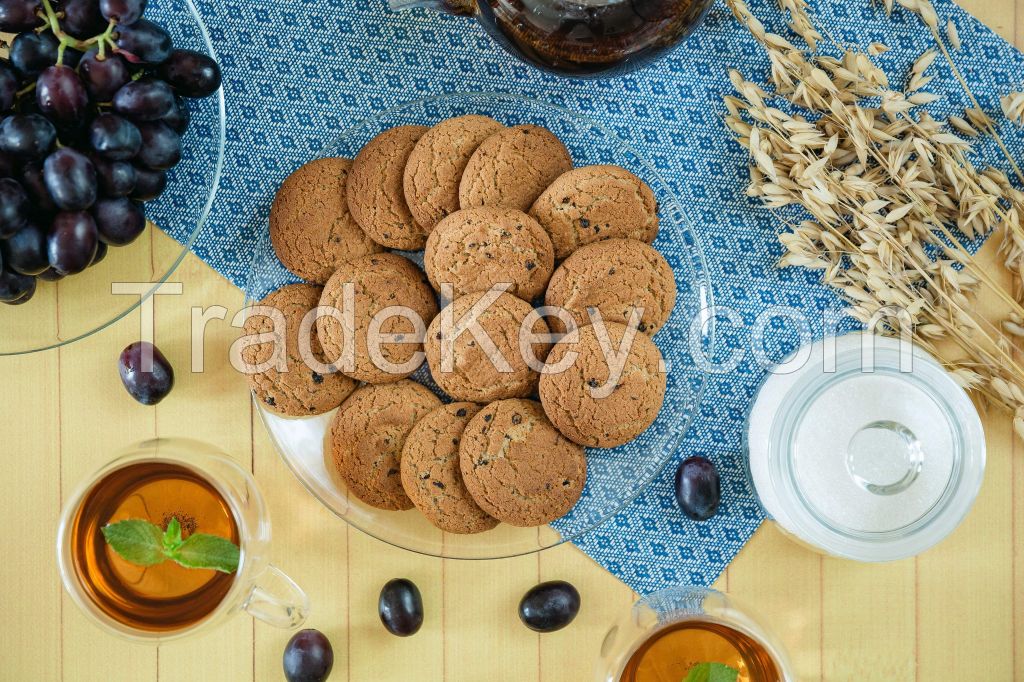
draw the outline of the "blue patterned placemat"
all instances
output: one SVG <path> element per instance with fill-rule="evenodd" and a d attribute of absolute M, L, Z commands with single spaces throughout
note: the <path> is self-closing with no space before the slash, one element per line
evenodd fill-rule
<path fill-rule="evenodd" d="M 809 271 L 773 267 L 781 251 L 773 218 L 744 196 L 747 159 L 724 128 L 722 96 L 731 92 L 727 71 L 732 66 L 756 81 L 768 70 L 766 57 L 720 2 L 715 5 L 703 26 L 669 57 L 638 73 L 604 81 L 569 81 L 541 73 L 510 58 L 472 21 L 422 12 L 390 13 L 382 0 L 201 0 L 198 4 L 224 68 L 228 118 L 226 167 L 209 223 L 192 248 L 204 260 L 239 286 L 244 285 L 253 246 L 263 231 L 275 188 L 289 172 L 309 159 L 343 129 L 377 111 L 428 95 L 470 90 L 511 92 L 557 103 L 601 121 L 646 157 L 682 198 L 707 255 L 717 303 L 735 310 L 737 319 L 720 327 L 720 353 L 743 353 L 733 371 L 711 377 L 696 419 L 676 457 L 702 453 L 715 461 L 723 477 L 723 507 L 717 518 L 705 523 L 690 523 L 674 506 L 671 464 L 651 489 L 602 526 L 576 541 L 580 548 L 637 591 L 648 592 L 673 583 L 711 584 L 764 519 L 743 473 L 742 429 L 746 413 L 764 372 L 749 348 L 750 329 L 763 311 L 777 305 L 807 309 L 820 319 L 811 330 L 820 335 L 823 311 L 841 309 L 841 301 Z M 896 83 L 932 41 L 916 18 L 899 9 L 891 19 L 871 0 L 819 0 L 812 9 L 833 40 L 862 44 L 878 40 L 893 48 L 879 59 Z M 998 96 L 1018 87 L 1024 56 L 948 0 L 935 2 L 942 20 L 954 19 L 964 48 L 954 55 L 985 108 L 998 120 Z M 153 209 L 150 216 L 176 238 L 183 239 L 192 226 L 174 213 L 175 203 L 190 192 L 187 182 L 173 182 L 171 191 Z M 931 107 L 937 116 L 961 111 L 968 101 L 940 58 L 929 90 L 949 95 Z M 777 360 L 795 345 L 796 327 L 777 318 L 768 324 L 767 355 Z M 754 0 L 752 10 L 774 31 L 785 34 L 784 21 L 773 0 Z M 979 163 L 1003 166 L 993 144 L 983 141 L 978 147 Z M 1024 140 L 1008 124 L 1003 126 L 1010 150 L 1019 158 Z M 159 19 L 166 6 L 158 2 L 153 12 Z"/>

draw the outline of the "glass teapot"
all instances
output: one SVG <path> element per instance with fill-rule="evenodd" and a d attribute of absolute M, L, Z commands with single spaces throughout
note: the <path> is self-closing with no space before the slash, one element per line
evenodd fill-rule
<path fill-rule="evenodd" d="M 616 76 L 634 70 L 663 55 L 690 34 L 703 18 L 712 4 L 712 0 L 388 0 L 393 10 L 423 7 L 459 16 L 474 17 L 496 41 L 515 56 L 542 69 L 566 76 L 586 78 Z"/>

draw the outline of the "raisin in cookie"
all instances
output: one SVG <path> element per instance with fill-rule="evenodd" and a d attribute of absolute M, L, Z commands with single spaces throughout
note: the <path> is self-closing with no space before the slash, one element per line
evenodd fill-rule
<path fill-rule="evenodd" d="M 328 371 L 318 365 L 327 365 L 314 325 L 310 326 L 308 344 L 299 344 L 299 335 L 303 320 L 310 311 L 317 306 L 321 293 L 321 287 L 310 284 L 300 283 L 285 286 L 271 293 L 256 305 L 272 308 L 280 313 L 284 326 L 282 331 L 270 315 L 251 313 L 244 322 L 243 331 L 245 336 L 273 333 L 275 340 L 247 346 L 242 350 L 242 358 L 251 367 L 273 360 L 274 346 L 278 346 L 287 364 L 286 372 L 272 367 L 260 372 L 248 375 L 249 384 L 256 398 L 272 411 L 289 416 L 309 416 L 326 412 L 338 406 L 356 388 L 357 382 L 337 371 Z M 316 369 L 309 366 L 316 362 Z"/>
<path fill-rule="evenodd" d="M 571 170 L 554 180 L 532 205 L 529 213 L 548 231 L 554 245 L 556 260 L 564 259 L 581 246 L 607 238 L 628 238 L 652 244 L 658 232 L 657 202 L 651 189 L 644 181 L 625 169 L 612 165 L 592 165 Z"/>
<path fill-rule="evenodd" d="M 548 343 L 526 343 L 526 358 L 520 344 L 520 333 L 534 309 L 530 304 L 508 293 L 502 293 L 492 300 L 493 293 L 477 292 L 459 298 L 451 303 L 433 320 L 427 331 L 425 346 L 427 361 L 434 379 L 438 386 L 454 399 L 482 403 L 503 398 L 531 396 L 536 390 L 540 374 L 529 364 L 529 354 L 533 353 L 535 366 L 541 366 L 549 349 Z M 549 329 L 545 321 L 537 315 L 529 329 L 534 334 L 549 334 Z M 468 325 L 471 320 L 476 321 L 478 335 Z"/>
<path fill-rule="evenodd" d="M 452 284 L 454 297 L 485 290 L 498 283 L 510 283 L 509 293 L 530 301 L 542 294 L 554 268 L 553 246 L 545 230 L 531 217 L 515 209 L 483 207 L 458 211 L 441 221 L 428 237 L 424 258 L 424 268 L 432 285 L 440 292 L 442 283 Z"/>
<path fill-rule="evenodd" d="M 320 284 L 325 283 L 341 263 L 362 256 L 382 251 L 382 247 L 369 238 L 350 215 L 345 192 L 352 161 L 342 158 L 327 158 L 312 161 L 302 166 L 287 177 L 280 187 L 271 206 L 269 217 L 270 238 L 276 255 L 287 269 L 302 279 Z"/>
<path fill-rule="evenodd" d="M 648 336 L 621 324 L 609 322 L 602 325 L 589 325 L 565 337 L 552 348 L 539 387 L 541 401 L 550 420 L 566 438 L 582 445 L 598 447 L 613 447 L 628 442 L 646 430 L 654 421 L 662 405 L 666 388 L 666 378 L 659 349 Z M 605 339 L 610 348 L 618 352 L 624 336 L 629 342 L 628 351 L 619 368 L 613 358 L 611 363 L 602 348 L 599 334 L 606 334 Z"/>
<path fill-rule="evenodd" d="M 482 510 L 472 498 L 463 482 L 459 462 L 459 442 L 466 425 L 479 410 L 479 406 L 468 402 L 456 402 L 436 408 L 417 422 L 406 438 L 401 457 L 401 476 L 404 489 L 413 503 L 433 525 L 447 532 L 462 534 L 477 533 L 494 528 L 499 522 Z"/>
<path fill-rule="evenodd" d="M 439 399 L 427 388 L 410 380 L 403 380 L 395 383 L 380 385 L 367 385 L 358 389 L 341 405 L 332 422 L 330 435 L 331 455 L 335 469 L 351 493 L 367 504 L 380 509 L 397 510 L 411 509 L 413 505 L 403 488 L 400 475 L 402 452 L 407 436 L 417 421 L 441 404 Z"/>
<path fill-rule="evenodd" d="M 422 332 L 438 312 L 435 295 L 422 272 L 414 263 L 396 254 L 380 253 L 342 264 L 324 287 L 319 305 L 334 309 L 336 314 L 322 314 L 317 320 L 317 330 L 325 353 L 343 373 L 355 379 L 372 383 L 384 383 L 398 380 L 411 374 L 422 362 Z M 417 318 L 416 322 L 398 315 L 383 316 L 386 308 L 403 308 Z M 375 316 L 379 324 L 378 335 L 373 334 Z M 395 339 L 385 339 L 384 335 L 395 335 Z M 352 337 L 355 343 L 346 345 Z"/>
<path fill-rule="evenodd" d="M 656 333 L 667 321 L 674 307 L 677 291 L 672 269 L 662 255 L 654 248 L 642 242 L 628 239 L 610 239 L 590 244 L 579 249 L 563 262 L 552 276 L 545 295 L 545 305 L 563 308 L 572 315 L 579 327 L 593 323 L 591 315 L 596 310 L 603 320 L 628 324 L 634 309 L 641 311 L 638 329 L 650 335 Z M 550 325 L 556 333 L 565 333 L 564 325 L 558 317 L 551 317 Z"/>
<path fill-rule="evenodd" d="M 561 141 L 547 129 L 533 125 L 520 125 L 499 131 L 482 142 L 469 160 L 461 180 L 459 191 L 460 207 L 464 209 L 482 206 L 504 207 L 527 211 L 549 184 L 572 167 L 571 156 Z"/>
<path fill-rule="evenodd" d="M 403 182 L 404 195 L 414 220 L 429 232 L 440 220 L 459 209 L 459 184 L 469 160 L 480 144 L 491 135 L 505 127 L 487 116 L 475 115 L 466 115 L 445 120 L 434 126 L 421 137 L 410 154 L 405 167 Z"/>
<path fill-rule="evenodd" d="M 558 432 L 547 418 L 540 404 L 531 400 L 511 399 L 494 402 L 481 409 L 470 421 L 463 432 L 459 447 L 460 467 L 465 485 L 476 502 L 488 515 L 511 525 L 525 527 L 542 525 L 565 515 L 580 497 L 586 480 L 586 459 L 583 448 L 571 442 Z"/>
<path fill-rule="evenodd" d="M 403 178 L 407 161 L 416 143 L 429 128 L 423 126 L 401 126 L 384 131 L 367 143 L 354 159 L 346 188 L 347 201 L 350 213 L 359 225 L 373 241 L 385 247 L 406 250 L 418 250 L 423 248 L 426 238 L 426 229 L 415 221 L 406 202 L 403 187 Z"/>

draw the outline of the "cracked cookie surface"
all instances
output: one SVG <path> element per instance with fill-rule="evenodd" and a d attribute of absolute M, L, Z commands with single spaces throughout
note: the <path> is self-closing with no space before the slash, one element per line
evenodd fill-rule
<path fill-rule="evenodd" d="M 248 382 L 257 399 L 270 410 L 288 416 L 309 416 L 324 413 L 338 406 L 357 387 L 357 382 L 337 371 L 318 372 L 308 364 L 302 356 L 304 352 L 309 352 L 317 363 L 327 364 L 314 326 L 310 327 L 308 347 L 300 348 L 299 335 L 303 319 L 317 305 L 321 295 L 321 287 L 311 284 L 301 283 L 288 285 L 270 293 L 256 305 L 274 308 L 281 313 L 285 327 L 283 335 L 278 332 L 271 316 L 250 313 L 243 324 L 243 335 L 274 333 L 274 340 L 244 347 L 242 354 L 243 361 L 251 365 L 259 365 L 272 359 L 275 343 L 281 348 L 288 370 L 283 372 L 274 367 L 247 376 Z"/>
<path fill-rule="evenodd" d="M 379 329 L 380 335 L 395 334 L 403 338 L 374 345 L 367 343 L 373 317 L 388 307 L 406 307 L 422 321 L 424 329 L 438 312 L 435 294 L 422 271 L 408 259 L 393 253 L 380 253 L 342 264 L 325 286 L 319 305 L 337 309 L 338 316 L 321 315 L 317 321 L 318 334 L 325 353 L 343 373 L 353 378 L 370 383 L 383 383 L 396 381 L 409 375 L 422 364 L 422 328 L 418 334 L 415 324 L 405 317 L 395 315 L 383 318 Z M 346 349 L 346 339 L 353 337 L 355 343 Z M 371 356 L 371 349 L 379 347 L 379 356 Z M 351 306 L 351 316 L 347 315 L 346 305 Z"/>
<path fill-rule="evenodd" d="M 552 277 L 545 294 L 545 305 L 560 307 L 568 311 L 580 326 L 591 324 L 590 311 L 597 310 L 604 321 L 628 324 L 633 308 L 642 309 L 638 330 L 653 336 L 667 321 L 674 307 L 677 291 L 672 269 L 662 255 L 655 249 L 645 243 L 629 239 L 609 239 L 587 245 L 574 252 L 561 264 Z M 558 317 L 551 317 L 549 324 L 556 333 L 564 333 L 566 327 Z"/>
<path fill-rule="evenodd" d="M 372 240 L 385 247 L 404 250 L 418 250 L 423 248 L 426 238 L 426 229 L 415 221 L 405 200 L 403 181 L 407 161 L 416 143 L 429 128 L 425 126 L 399 126 L 382 132 L 365 145 L 355 157 L 346 187 L 347 202 L 351 215 Z"/>
<path fill-rule="evenodd" d="M 463 481 L 459 463 L 459 443 L 465 427 L 481 407 L 471 402 L 457 402 L 438 407 L 420 419 L 406 437 L 401 459 L 401 473 L 403 488 L 413 503 L 433 525 L 447 532 L 462 534 L 479 533 L 495 527 L 499 522 L 483 511 L 470 495 Z"/>
<path fill-rule="evenodd" d="M 445 120 L 434 126 L 421 137 L 410 154 L 405 167 L 403 182 L 404 195 L 414 220 L 428 231 L 444 218 L 459 209 L 459 184 L 471 156 L 486 138 L 504 128 L 502 124 L 486 116 L 476 115 L 466 115 Z"/>
<path fill-rule="evenodd" d="M 666 388 L 666 375 L 662 368 L 662 356 L 654 342 L 645 334 L 632 329 L 632 341 L 616 378 L 612 371 L 617 362 L 609 363 L 599 341 L 600 325 L 589 325 L 578 330 L 577 338 L 570 334 L 555 344 L 547 358 L 547 367 L 553 369 L 565 360 L 569 366 L 562 371 L 542 374 L 539 386 L 540 397 L 546 414 L 561 433 L 574 442 L 593 447 L 613 447 L 627 442 L 639 435 L 655 421 L 662 404 Z M 611 349 L 617 354 L 628 329 L 625 325 L 609 322 L 604 324 Z M 568 353 L 577 353 L 574 362 L 568 363 Z"/>
<path fill-rule="evenodd" d="M 270 238 L 276 255 L 287 269 L 302 279 L 320 284 L 327 281 L 338 265 L 348 260 L 381 251 L 382 247 L 370 239 L 349 213 L 346 197 L 346 187 L 352 161 L 344 158 L 326 158 L 312 161 L 295 170 L 281 185 L 271 206 L 269 217 Z"/>
<path fill-rule="evenodd" d="M 581 246 L 608 238 L 628 238 L 652 244 L 658 232 L 658 206 L 653 192 L 645 182 L 624 168 L 612 165 L 593 165 L 573 169 L 555 179 L 534 202 L 529 212 L 548 232 L 554 245 L 556 260 L 564 259 Z"/>
<path fill-rule="evenodd" d="M 438 386 L 454 399 L 482 403 L 504 398 L 527 397 L 536 391 L 540 374 L 528 364 L 520 349 L 520 330 L 533 309 L 530 304 L 508 293 L 502 293 L 487 306 L 487 292 L 477 292 L 456 299 L 437 315 L 428 327 L 425 344 L 426 355 L 431 374 Z M 533 352 L 537 366 L 542 364 L 550 347 L 548 343 L 533 343 L 526 347 Z M 476 322 L 483 334 L 478 339 L 469 328 L 460 332 L 459 322 L 475 315 Z M 530 329 L 535 334 L 546 334 L 550 331 L 544 320 L 538 316 Z M 445 339 L 446 335 L 451 341 L 450 351 Z"/>
<path fill-rule="evenodd" d="M 395 383 L 380 385 L 366 385 L 359 388 L 341 405 L 332 422 L 330 438 L 332 460 L 337 472 L 353 495 L 373 507 L 389 510 L 411 509 L 414 505 L 403 489 L 400 472 L 403 446 L 410 431 L 418 420 L 441 404 L 439 399 L 427 388 L 410 380 L 402 380 Z"/>
<path fill-rule="evenodd" d="M 424 255 L 424 268 L 432 285 L 439 291 L 442 283 L 453 285 L 453 296 L 458 297 L 474 291 L 483 291 L 498 283 L 512 283 L 508 292 L 530 302 L 543 293 L 554 268 L 554 253 L 550 238 L 542 227 L 532 218 L 519 210 L 488 207 L 461 210 L 448 216 L 437 225 L 428 238 Z"/>
<path fill-rule="evenodd" d="M 534 125 L 519 125 L 499 131 L 482 142 L 469 160 L 460 183 L 459 194 L 460 207 L 464 209 L 481 206 L 514 208 L 525 212 L 555 179 L 572 168 L 572 159 L 564 145 L 550 130 Z"/>
<path fill-rule="evenodd" d="M 517 526 L 526 527 L 542 525 L 565 515 L 580 497 L 586 480 L 586 457 L 582 447 L 571 442 L 558 432 L 547 418 L 540 404 L 533 400 L 509 399 L 491 403 L 480 410 L 470 421 L 463 432 L 459 447 L 460 467 L 466 486 L 473 498 L 484 511 L 500 521 Z"/>

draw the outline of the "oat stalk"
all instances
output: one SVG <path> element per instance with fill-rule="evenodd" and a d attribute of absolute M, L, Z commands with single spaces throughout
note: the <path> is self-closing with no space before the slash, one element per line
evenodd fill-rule
<path fill-rule="evenodd" d="M 871 60 L 889 48 L 877 43 L 862 49 L 837 45 L 840 57 L 817 53 L 822 37 L 804 0 L 776 0 L 805 47 L 797 47 L 789 38 L 769 32 L 742 0 L 726 0 L 731 10 L 763 48 L 771 66 L 767 82 L 758 85 L 734 71 L 729 74 L 736 93 L 725 98 L 726 124 L 751 157 L 748 193 L 773 210 L 796 206 L 810 217 L 787 227 L 778 237 L 786 249 L 779 266 L 798 266 L 821 270 L 823 280 L 848 300 L 850 314 L 866 325 L 881 321 L 881 332 L 897 335 L 909 328 L 920 345 L 940 357 L 960 384 L 1013 413 L 1015 430 L 1024 438 L 1024 368 L 1015 355 L 1024 336 L 1024 304 L 976 261 L 968 247 L 975 240 L 998 232 L 1002 259 L 1024 291 L 1024 196 L 1001 170 L 973 166 L 969 139 L 991 134 L 1010 158 L 992 120 L 983 111 L 954 63 L 939 32 L 940 23 L 930 0 L 895 0 L 923 20 L 938 45 L 915 61 L 901 90 L 892 86 L 890 77 Z M 934 77 L 928 72 L 941 53 L 974 104 L 961 116 L 940 122 L 929 115 L 925 107 L 941 96 L 925 90 Z M 993 322 L 976 312 L 981 292 L 993 293 L 1011 309 L 1005 318 Z M 1024 95 L 1004 101 L 1004 109 L 1024 119 Z M 944 25 L 949 44 L 960 50 L 960 39 L 952 22 Z M 1011 158 L 1016 175 L 1024 182 L 1024 176 Z M 891 12 L 894 0 L 882 0 Z"/>

